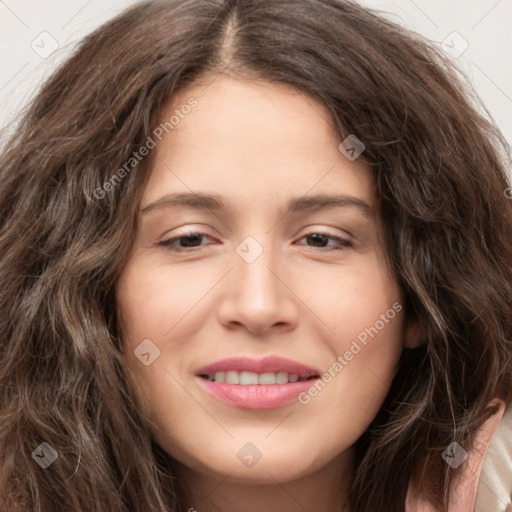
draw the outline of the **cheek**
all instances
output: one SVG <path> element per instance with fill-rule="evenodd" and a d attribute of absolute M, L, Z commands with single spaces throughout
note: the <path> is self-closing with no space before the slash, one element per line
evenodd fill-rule
<path fill-rule="evenodd" d="M 332 349 L 335 354 L 332 362 L 322 375 L 320 380 L 310 387 L 308 391 L 299 398 L 304 409 L 303 413 L 296 416 L 302 420 L 296 427 L 305 432 L 322 432 L 322 436 L 315 436 L 307 442 L 313 441 L 317 445 L 315 449 L 321 452 L 327 445 L 333 453 L 341 453 L 356 442 L 367 429 L 376 416 L 382 405 L 389 390 L 402 349 L 401 336 L 402 319 L 398 314 L 379 331 L 370 330 L 365 344 L 354 337 L 349 337 Z"/>
<path fill-rule="evenodd" d="M 195 305 L 208 288 L 208 279 L 197 278 L 202 273 L 193 269 L 184 273 L 178 269 L 173 271 L 167 266 L 159 264 L 152 265 L 150 261 L 141 268 L 135 264 L 126 268 L 118 284 L 116 294 L 120 314 L 121 322 L 125 329 L 125 341 L 127 345 L 133 345 L 145 338 L 154 338 L 159 345 L 180 330 L 182 322 L 191 314 L 196 314 L 197 307 L 192 311 Z"/>
<path fill-rule="evenodd" d="M 402 308 L 402 295 L 397 285 L 384 264 L 375 254 L 369 254 L 353 265 L 341 266 L 337 268 L 327 268 L 303 273 L 300 282 L 294 283 L 298 293 L 316 316 L 328 330 L 327 334 L 331 348 L 338 354 L 342 354 L 350 347 L 351 341 L 360 338 L 363 343 L 367 339 L 371 339 L 369 331 L 375 336 L 379 331 L 379 338 L 387 338 L 390 343 L 375 344 L 374 350 L 397 351 L 391 347 L 401 343 L 402 335 L 402 318 L 399 313 Z"/>
<path fill-rule="evenodd" d="M 320 383 L 302 397 L 304 406 L 310 409 L 309 421 L 314 423 L 328 411 L 335 425 L 348 425 L 354 441 L 364 432 L 379 410 L 391 384 L 404 345 L 404 316 L 402 298 L 399 288 L 384 267 L 374 263 L 365 266 L 364 270 L 346 272 L 338 277 L 339 286 L 335 286 L 336 280 L 331 278 L 328 287 L 312 289 L 309 299 L 330 330 L 324 339 L 329 346 L 330 357 Z M 331 442 L 337 443 L 338 427 L 333 428 Z"/>
<path fill-rule="evenodd" d="M 135 260 L 128 265 L 123 272 L 116 289 L 116 300 L 122 332 L 123 357 L 127 368 L 144 404 L 148 404 L 151 416 L 157 415 L 162 408 L 162 399 L 169 414 L 178 413 L 183 403 L 170 397 L 180 397 L 184 394 L 180 386 L 182 370 L 190 366 L 190 354 L 201 350 L 201 346 L 195 348 L 195 333 L 200 330 L 204 320 L 203 305 L 208 303 L 206 298 L 198 304 L 199 300 L 218 278 L 216 274 L 212 275 L 211 280 L 198 278 L 202 274 L 192 268 L 187 272 L 180 272 L 158 264 L 146 263 L 142 265 Z"/>

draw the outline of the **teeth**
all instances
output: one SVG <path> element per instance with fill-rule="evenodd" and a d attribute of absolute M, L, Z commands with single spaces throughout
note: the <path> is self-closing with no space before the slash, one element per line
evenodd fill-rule
<path fill-rule="evenodd" d="M 239 384 L 240 382 L 240 377 L 238 372 L 236 371 L 227 371 L 225 374 L 225 382 L 231 384 Z M 217 372 L 215 376 L 217 380 L 217 377 L 218 373 L 223 373 L 221 372 Z"/>
<path fill-rule="evenodd" d="M 299 374 L 290 374 L 284 371 L 276 372 L 269 372 L 260 374 L 253 372 L 244 371 L 240 372 L 236 371 L 226 371 L 208 375 L 208 380 L 212 382 L 245 385 L 268 385 L 292 383 L 307 380 L 306 378 L 299 378 Z"/>
<path fill-rule="evenodd" d="M 239 382 L 242 385 L 253 385 L 258 384 L 258 374 L 252 372 L 244 371 L 240 373 L 240 377 Z"/>
<path fill-rule="evenodd" d="M 290 374 L 290 376 L 287 372 L 281 371 L 283 372 L 278 372 L 276 375 L 276 383 L 279 384 L 283 384 L 289 382 L 293 382 L 289 379 L 295 374 Z"/>
<path fill-rule="evenodd" d="M 258 384 L 265 385 L 269 385 L 276 384 L 277 378 L 276 374 L 274 373 L 264 373 L 259 375 L 258 380 Z M 287 378 L 286 381 L 287 383 Z"/>

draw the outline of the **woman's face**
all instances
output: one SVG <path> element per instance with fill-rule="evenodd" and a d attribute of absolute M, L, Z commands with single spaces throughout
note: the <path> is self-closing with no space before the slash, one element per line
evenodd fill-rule
<path fill-rule="evenodd" d="M 341 142 L 330 130 L 328 111 L 319 103 L 284 86 L 217 77 L 210 85 L 183 90 L 162 113 L 162 122 L 172 121 L 154 137 L 154 165 L 141 202 L 140 224 L 131 257 L 118 283 L 117 297 L 123 331 L 124 357 L 148 405 L 156 440 L 167 452 L 196 474 L 227 475 L 240 481 L 265 482 L 271 477 L 282 483 L 312 473 L 332 463 L 348 461 L 352 446 L 372 421 L 385 398 L 406 338 L 401 294 L 387 266 L 371 171 L 350 150 L 344 154 L 338 147 Z"/>

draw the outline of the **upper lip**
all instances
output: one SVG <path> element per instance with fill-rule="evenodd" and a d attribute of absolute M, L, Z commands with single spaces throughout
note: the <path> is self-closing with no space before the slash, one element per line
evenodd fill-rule
<path fill-rule="evenodd" d="M 199 369 L 195 375 L 212 375 L 217 372 L 236 371 L 240 372 L 245 371 L 257 373 L 286 372 L 290 374 L 296 374 L 303 378 L 319 376 L 320 372 L 316 369 L 286 358 L 274 356 L 268 356 L 261 359 L 256 359 L 242 356 L 232 358 L 224 359 L 205 366 Z"/>

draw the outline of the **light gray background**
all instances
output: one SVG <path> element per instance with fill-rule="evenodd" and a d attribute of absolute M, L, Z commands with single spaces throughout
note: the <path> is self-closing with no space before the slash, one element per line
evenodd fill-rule
<path fill-rule="evenodd" d="M 359 0 L 363 5 L 384 11 L 390 19 L 416 31 L 436 42 L 453 56 L 470 79 L 478 95 L 482 98 L 492 117 L 510 143 L 512 142 L 512 67 L 511 63 L 512 35 L 511 25 L 512 15 L 512 0 Z M 38 90 L 40 83 L 68 55 L 77 41 L 101 24 L 135 2 L 128 0 L 53 0 L 47 1 L 25 0 L 0 0 L 0 126 L 11 126 L 19 110 Z"/>

